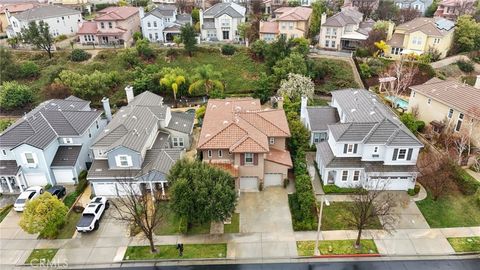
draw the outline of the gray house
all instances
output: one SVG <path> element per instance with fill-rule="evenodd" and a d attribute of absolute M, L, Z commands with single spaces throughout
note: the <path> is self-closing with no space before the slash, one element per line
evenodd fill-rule
<path fill-rule="evenodd" d="M 173 165 L 191 145 L 194 120 L 194 114 L 179 112 L 171 112 L 169 107 L 163 104 L 163 98 L 148 91 L 134 97 L 132 87 L 126 87 L 128 105 L 119 109 L 112 120 L 108 99 L 104 98 L 103 102 L 107 117 L 111 121 L 100 136 L 96 139 L 91 148 L 94 155 L 94 160 L 87 177 L 91 184 L 96 196 L 118 196 L 124 194 L 122 186 L 125 182 L 130 184 L 137 192 L 160 190 L 164 193 L 167 182 L 166 176 Z"/>
<path fill-rule="evenodd" d="M 400 9 L 407 9 L 409 8 L 414 9 L 423 14 L 424 14 L 427 9 L 433 2 L 433 0 L 394 0 L 395 5 Z"/>
<path fill-rule="evenodd" d="M 91 162 L 90 147 L 93 140 L 106 124 L 106 120 L 101 118 L 102 112 L 90 109 L 90 102 L 71 96 L 65 99 L 54 99 L 46 101 L 17 121 L 0 135 L 0 192 L 21 192 L 27 187 L 35 185 L 60 184 L 75 184 L 79 173 L 87 168 L 86 163 Z"/>

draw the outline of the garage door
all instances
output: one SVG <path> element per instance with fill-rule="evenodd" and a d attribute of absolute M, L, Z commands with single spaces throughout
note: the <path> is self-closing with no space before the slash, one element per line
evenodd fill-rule
<path fill-rule="evenodd" d="M 116 191 L 115 183 L 93 183 L 93 189 L 96 196 L 116 196 L 117 194 L 117 189 Z"/>
<path fill-rule="evenodd" d="M 74 178 L 74 174 L 72 169 L 53 169 L 53 173 L 55 177 L 57 185 L 58 184 L 74 184 L 75 182 L 73 178 Z"/>
<path fill-rule="evenodd" d="M 24 176 L 28 186 L 44 186 L 48 184 L 46 176 L 44 173 L 32 173 L 28 174 L 24 174 Z"/>
<path fill-rule="evenodd" d="M 374 178 L 370 178 L 368 183 L 367 188 L 372 188 L 390 190 L 407 190 L 414 187 L 414 182 L 412 181 L 412 177 L 386 177 L 382 178 L 372 177 Z"/>
<path fill-rule="evenodd" d="M 281 186 L 283 185 L 282 174 L 276 174 L 270 173 L 264 175 L 264 185 L 265 187 L 274 186 Z"/>
<path fill-rule="evenodd" d="M 240 190 L 242 191 L 251 192 L 258 191 L 258 178 L 256 177 L 240 177 L 239 182 L 240 180 Z"/>

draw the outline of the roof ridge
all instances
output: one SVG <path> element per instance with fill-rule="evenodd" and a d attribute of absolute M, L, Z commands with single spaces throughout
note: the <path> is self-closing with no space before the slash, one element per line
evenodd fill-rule
<path fill-rule="evenodd" d="M 76 129 L 65 115 L 63 111 L 60 111 L 60 113 L 64 118 L 66 121 L 72 128 L 74 130 L 79 134 L 80 134 L 79 130 Z"/>
<path fill-rule="evenodd" d="M 229 149 L 230 151 L 234 149 L 240 145 L 242 143 L 249 137 L 250 137 L 248 133 L 246 134 L 239 140 L 229 147 Z"/>
<path fill-rule="evenodd" d="M 245 139 L 240 143 L 234 147 L 230 147 L 232 152 L 234 150 L 237 148 L 248 139 L 252 139 L 250 140 L 253 141 L 256 145 L 257 143 L 257 146 L 261 148 L 267 152 L 269 152 L 269 149 L 264 148 L 264 147 L 249 135 L 247 135 Z"/>
<path fill-rule="evenodd" d="M 56 135 L 57 137 L 59 136 L 55 129 L 54 129 L 46 118 L 42 113 L 40 110 L 39 112 L 38 112 L 48 125 L 53 131 Z M 35 133 L 37 132 L 35 128 L 32 126 L 33 129 Z"/>
<path fill-rule="evenodd" d="M 200 147 L 204 145 L 210 141 L 214 138 L 218 136 L 221 132 L 225 131 L 226 129 L 232 125 L 234 125 L 243 131 L 248 135 L 248 132 L 244 129 L 239 126 L 239 125 L 234 122 L 231 122 L 230 124 L 226 126 L 222 129 L 217 132 L 216 133 L 215 135 L 211 136 L 212 137 L 208 139 L 200 145 L 196 146 L 199 147 Z"/>
<path fill-rule="evenodd" d="M 284 131 L 278 126 L 274 123 L 270 121 L 261 115 L 262 114 L 256 114 L 260 117 L 266 121 L 274 126 L 278 129 L 283 133 L 286 135 L 289 135 Z M 258 130 L 263 133 L 262 130 L 261 130 L 256 127 L 254 128 L 258 129 Z M 266 135 L 265 132 L 264 134 Z"/>
<path fill-rule="evenodd" d="M 378 128 L 380 125 L 380 124 L 384 122 L 386 118 L 384 116 L 383 120 L 376 123 L 375 124 L 371 129 L 367 135 L 366 135 L 362 141 L 363 142 L 367 141 Z"/>
<path fill-rule="evenodd" d="M 386 144 L 389 145 L 394 138 L 400 131 L 400 127 L 397 126 L 397 127 L 393 133 L 391 134 L 387 140 Z"/>

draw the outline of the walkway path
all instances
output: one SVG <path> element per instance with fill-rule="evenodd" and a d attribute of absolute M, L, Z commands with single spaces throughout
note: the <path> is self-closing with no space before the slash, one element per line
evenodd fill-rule
<path fill-rule="evenodd" d="M 307 152 L 306 155 L 307 169 L 311 179 L 313 188 L 316 195 L 323 195 L 325 194 L 323 190 L 319 175 L 316 170 L 314 162 L 316 153 L 314 152 Z"/>
<path fill-rule="evenodd" d="M 448 57 L 436 62 L 431 63 L 432 68 L 436 69 L 439 68 L 455 63 L 460 60 L 468 61 L 472 61 L 471 60 L 468 56 L 464 55 L 457 55 L 449 57 Z M 480 72 L 480 64 L 474 63 L 475 70 L 476 72 Z"/>

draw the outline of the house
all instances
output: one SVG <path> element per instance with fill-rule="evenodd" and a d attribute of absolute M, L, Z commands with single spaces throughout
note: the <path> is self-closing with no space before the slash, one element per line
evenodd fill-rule
<path fill-rule="evenodd" d="M 264 12 L 266 14 L 273 14 L 273 11 L 281 7 L 288 6 L 288 1 L 284 0 L 263 0 Z M 307 1 L 309 0 L 305 0 Z"/>
<path fill-rule="evenodd" d="M 172 42 L 175 35 L 180 35 L 180 27 L 188 23 L 192 25 L 192 18 L 190 14 L 178 14 L 175 6 L 169 5 L 161 5 L 145 15 L 141 20 L 143 36 L 152 42 Z"/>
<path fill-rule="evenodd" d="M 405 190 L 413 188 L 418 174 L 416 165 L 418 154 L 423 145 L 400 121 L 397 117 L 375 94 L 363 89 L 345 89 L 332 92 L 332 97 L 330 113 L 337 111 L 339 122 L 331 123 L 338 118 L 332 117 L 322 117 L 313 115 L 313 108 L 307 106 L 307 99 L 302 97 L 301 108 L 301 113 L 304 117 L 304 123 L 311 127 L 319 126 L 323 129 L 326 124 L 328 135 L 316 144 L 316 159 L 318 170 L 325 185 L 335 185 L 341 187 L 361 187 L 369 189 Z M 312 133 L 317 132 L 312 127 Z"/>
<path fill-rule="evenodd" d="M 480 75 L 477 75 L 476 83 L 474 87 L 452 80 L 442 80 L 434 78 L 421 85 L 410 86 L 411 92 L 408 107 L 408 112 L 415 112 L 417 118 L 432 126 L 433 130 L 437 132 L 441 132 L 446 128 L 455 133 L 464 132 L 471 135 L 473 144 L 480 147 Z"/>
<path fill-rule="evenodd" d="M 246 8 L 234 3 L 218 3 L 209 8 L 204 11 L 200 10 L 200 17 L 201 39 L 209 41 L 234 41 L 239 39 L 238 26 L 241 23 L 245 22 Z"/>
<path fill-rule="evenodd" d="M 87 11 L 85 12 L 91 13 L 92 9 L 92 1 L 90 0 L 48 0 L 48 4 L 53 5 L 61 5 L 69 8 L 78 10 L 82 12 Z"/>
<path fill-rule="evenodd" d="M 320 48 L 334 50 L 355 50 L 364 41 L 368 38 L 369 33 L 373 27 L 374 21 L 371 20 L 363 21 L 363 14 L 355 8 L 349 7 L 343 7 L 341 11 L 332 16 L 327 18 L 327 14 L 323 13 L 321 19 L 321 24 L 319 40 L 319 44 Z"/>
<path fill-rule="evenodd" d="M 268 42 L 276 39 L 280 35 L 290 38 L 306 37 L 308 34 L 308 29 L 312 10 L 311 8 L 299 6 L 300 7 L 282 7 L 274 11 L 275 18 L 271 19 L 268 21 L 260 21 L 260 27 L 259 31 L 260 39 Z"/>
<path fill-rule="evenodd" d="M 88 21 L 81 23 L 77 34 L 79 38 L 79 42 L 82 44 L 117 44 L 127 46 L 133 41 L 133 33 L 140 31 L 140 19 L 143 15 L 143 9 L 141 8 L 126 6 L 121 7 L 111 6 L 113 7 L 108 7 L 97 12 L 98 16 L 92 21 Z"/>
<path fill-rule="evenodd" d="M 304 125 L 310 132 L 310 145 L 316 144 L 328 140 L 328 125 L 337 123 L 339 122 L 339 118 L 337 110 L 335 107 L 327 106 L 302 106 L 300 114 L 301 121 Z"/>
<path fill-rule="evenodd" d="M 170 107 L 163 104 L 163 98 L 148 91 L 142 93 L 137 96 L 133 96 L 133 87 L 126 86 L 128 105 L 120 108 L 112 119 L 108 97 L 102 100 L 107 116 L 111 121 L 94 142 L 91 148 L 95 157 L 87 176 L 94 192 L 98 196 L 113 196 L 122 195 L 122 184 L 127 183 L 133 185 L 135 190 L 142 191 L 161 191 L 164 195 L 167 184 L 167 174 L 176 161 L 181 158 L 185 150 L 191 147 L 194 119 L 194 115 L 182 112 L 171 112 Z"/>
<path fill-rule="evenodd" d="M 418 11 L 419 13 L 424 14 L 425 12 L 428 8 L 433 2 L 433 0 L 394 0 L 395 5 L 400 9 L 414 9 Z"/>
<path fill-rule="evenodd" d="M 242 191 L 258 191 L 261 183 L 264 187 L 279 185 L 283 185 L 283 181 L 288 175 L 288 170 L 293 167 L 290 154 L 286 147 L 286 139 L 291 136 L 285 113 L 282 109 L 272 109 L 262 110 L 259 99 L 249 98 L 228 98 L 226 99 L 212 99 L 208 101 L 202 128 L 197 148 L 201 154 L 203 161 L 226 170 L 236 177 L 236 188 Z"/>
<path fill-rule="evenodd" d="M 376 10 L 378 7 L 380 1 L 378 0 L 345 0 L 343 6 L 344 7 L 354 7 L 358 9 L 359 10 L 368 10 L 372 12 Z"/>
<path fill-rule="evenodd" d="M 10 24 L 9 17 L 15 15 L 19 13 L 33 8 L 39 5 L 38 2 L 27 2 L 25 3 L 17 3 L 0 5 L 0 33 L 6 33 L 6 29 Z"/>
<path fill-rule="evenodd" d="M 452 45 L 455 23 L 443 18 L 438 17 L 432 18 L 419 17 L 400 25 L 396 26 L 394 30 L 392 26 L 389 27 L 387 37 L 387 43 L 391 49 L 384 56 L 395 58 L 399 58 L 403 55 L 410 54 L 420 55 L 434 50 L 440 53 L 440 57 L 445 58 Z"/>
<path fill-rule="evenodd" d="M 50 184 L 75 184 L 79 173 L 87 168 L 86 164 L 91 162 L 90 145 L 106 124 L 106 120 L 101 118 L 102 112 L 90 108 L 90 102 L 71 96 L 65 99 L 52 99 L 42 103 L 0 134 L 0 184 L 0 192 L 22 192 L 26 187 L 38 185 L 43 186 Z"/>
<path fill-rule="evenodd" d="M 47 5 L 40 5 L 16 14 L 9 17 L 10 25 L 7 29 L 7 34 L 9 38 L 11 38 L 19 35 L 22 29 L 27 27 L 30 22 L 34 21 L 38 23 L 42 21 L 49 25 L 49 30 L 54 37 L 61 35 L 73 35 L 77 33 L 79 23 L 83 22 L 83 20 L 80 11 L 61 6 Z"/>
<path fill-rule="evenodd" d="M 475 14 L 475 0 L 444 0 L 439 3 L 434 15 L 435 16 L 442 17 L 454 21 L 460 16 L 466 14 Z"/>

